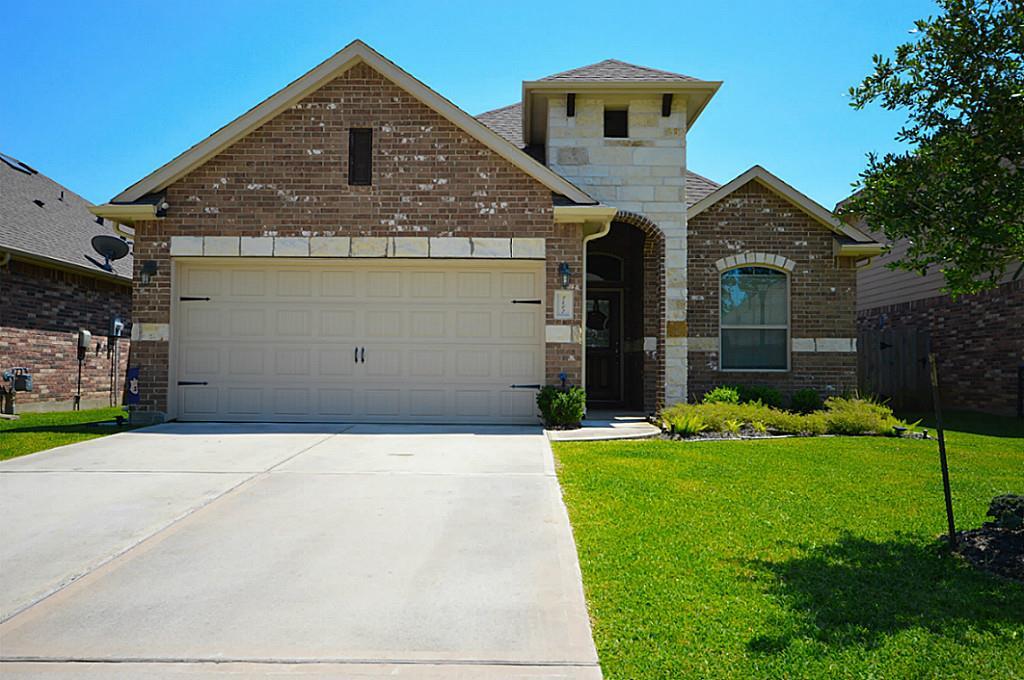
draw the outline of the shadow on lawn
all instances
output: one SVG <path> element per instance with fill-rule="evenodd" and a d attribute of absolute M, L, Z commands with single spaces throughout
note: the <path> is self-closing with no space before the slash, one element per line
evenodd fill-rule
<path fill-rule="evenodd" d="M 756 636 L 747 645 L 752 653 L 769 654 L 784 651 L 794 639 L 811 639 L 830 645 L 875 647 L 888 636 L 905 629 L 918 628 L 957 639 L 972 629 L 1005 635 L 1008 627 L 1024 630 L 1024 586 L 981 574 L 961 563 L 937 544 L 921 545 L 909 539 L 878 542 L 845 535 L 834 544 L 806 549 L 801 556 L 782 562 L 754 561 L 747 564 L 768 577 L 768 592 L 779 598 L 794 615 L 780 624 L 783 634 Z"/>
<path fill-rule="evenodd" d="M 946 429 L 966 433 L 996 437 L 1009 438 L 1024 438 L 1024 419 L 1013 417 L 998 416 L 973 412 L 957 411 L 944 414 L 944 425 Z M 902 418 L 909 422 L 920 420 L 920 427 L 930 430 L 930 435 L 934 437 L 935 422 L 933 413 L 927 412 L 908 412 L 897 414 Z"/>
<path fill-rule="evenodd" d="M 62 425 L 55 424 L 5 428 L 0 431 L 0 435 L 13 434 L 27 434 L 31 433 L 50 434 L 110 434 L 130 430 L 135 428 L 127 423 L 121 426 L 111 425 L 98 425 L 94 423 L 79 423 Z M 96 421 L 100 423 L 109 421 Z"/>

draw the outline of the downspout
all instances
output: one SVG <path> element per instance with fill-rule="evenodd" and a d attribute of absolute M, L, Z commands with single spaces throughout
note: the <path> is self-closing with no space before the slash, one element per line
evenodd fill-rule
<path fill-rule="evenodd" d="M 125 231 L 120 223 L 111 220 L 111 226 L 114 232 L 123 238 L 127 240 L 134 240 L 136 234 L 129 232 Z"/>
<path fill-rule="evenodd" d="M 581 299 L 580 304 L 582 325 L 581 329 L 581 387 L 586 391 L 586 306 L 587 280 L 587 246 L 589 242 L 606 236 L 611 230 L 612 220 L 606 222 L 590 223 L 583 223 L 585 233 L 589 224 L 598 224 L 598 231 L 583 236 L 583 264 L 581 268 Z"/>

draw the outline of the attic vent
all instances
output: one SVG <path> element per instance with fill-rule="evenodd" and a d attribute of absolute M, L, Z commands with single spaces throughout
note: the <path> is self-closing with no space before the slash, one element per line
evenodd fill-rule
<path fill-rule="evenodd" d="M 31 175 L 38 174 L 36 170 L 31 167 L 4 153 L 0 152 L 0 161 L 1 161 L 13 169 L 23 173 Z"/>
<path fill-rule="evenodd" d="M 33 199 L 33 203 L 37 205 L 37 206 L 41 208 L 45 205 L 44 201 L 43 201 L 39 199 Z"/>
<path fill-rule="evenodd" d="M 372 129 L 366 128 L 351 128 L 349 132 L 349 148 L 348 185 L 370 185 L 372 181 Z"/>

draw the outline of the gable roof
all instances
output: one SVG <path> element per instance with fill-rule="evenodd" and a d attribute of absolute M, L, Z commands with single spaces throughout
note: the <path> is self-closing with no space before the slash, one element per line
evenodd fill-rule
<path fill-rule="evenodd" d="M 112 263 L 113 272 L 107 272 L 98 265 L 104 261 L 91 247 L 91 237 L 102 234 L 109 235 L 110 227 L 97 222 L 97 218 L 89 212 L 90 202 L 31 167 L 5 154 L 0 153 L 0 251 L 70 268 L 85 274 L 130 281 L 132 274 L 132 254 Z"/>
<path fill-rule="evenodd" d="M 239 139 L 262 125 L 357 64 L 365 63 L 487 147 L 554 192 L 581 204 L 597 204 L 596 200 L 564 178 L 538 162 L 487 127 L 359 40 L 355 40 L 340 51 L 247 112 L 114 197 L 111 203 L 129 203 L 138 201 L 145 196 L 162 190 Z"/>
<path fill-rule="evenodd" d="M 688 207 L 687 214 L 688 219 L 692 219 L 751 181 L 755 181 L 787 200 L 817 221 L 837 234 L 851 240 L 852 244 L 867 246 L 877 245 L 880 253 L 881 246 L 868 235 L 856 228 L 839 220 L 834 214 L 759 165 L 755 165 L 728 183 L 719 187 Z"/>
<path fill-rule="evenodd" d="M 656 82 L 673 81 L 686 81 L 699 82 L 700 79 L 685 75 L 633 64 L 613 59 L 607 59 L 602 61 L 551 75 L 540 80 L 547 81 L 574 81 L 578 80 L 595 81 L 652 81 Z"/>
<path fill-rule="evenodd" d="M 479 114 L 476 118 L 513 144 L 520 148 L 525 146 L 522 133 L 522 119 L 521 104 L 517 103 Z M 689 205 L 699 200 L 719 187 L 718 183 L 694 172 L 687 170 L 686 177 L 686 188 L 687 204 Z"/>

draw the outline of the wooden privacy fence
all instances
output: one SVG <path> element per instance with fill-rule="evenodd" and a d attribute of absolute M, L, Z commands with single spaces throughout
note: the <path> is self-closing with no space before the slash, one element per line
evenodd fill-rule
<path fill-rule="evenodd" d="M 861 329 L 858 334 L 858 385 L 861 395 L 875 396 L 890 400 L 890 406 L 897 409 L 918 410 L 930 409 L 932 405 L 927 361 L 929 342 L 928 332 L 914 327 L 887 327 L 883 329 Z"/>

